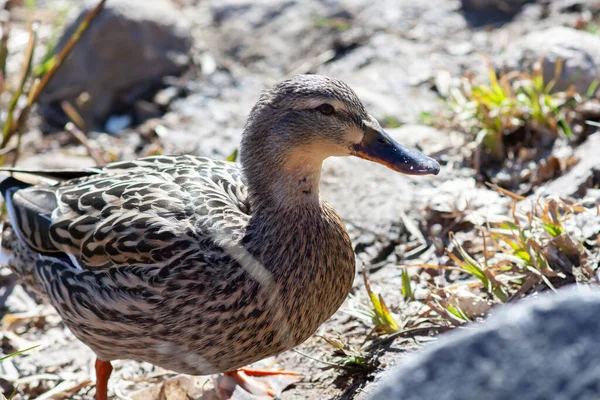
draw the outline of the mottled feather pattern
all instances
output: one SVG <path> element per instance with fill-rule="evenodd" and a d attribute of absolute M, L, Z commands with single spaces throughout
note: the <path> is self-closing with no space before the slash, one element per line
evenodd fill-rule
<path fill-rule="evenodd" d="M 19 229 L 32 249 L 24 259 L 35 260 L 34 265 L 13 267 L 18 274 L 36 276 L 68 327 L 103 360 L 132 359 L 149 362 L 174 371 L 196 375 L 231 370 L 286 350 L 305 340 L 338 309 L 350 289 L 354 275 L 354 256 L 349 238 L 338 216 L 325 202 L 307 202 L 300 207 L 279 210 L 279 214 L 253 214 L 248 201 L 244 176 L 238 164 L 188 156 L 159 156 L 109 165 L 92 175 L 63 182 L 53 186 L 22 189 L 14 195 L 25 200 L 36 191 L 55 194 L 42 214 L 40 205 L 27 209 L 25 201 L 19 202 Z"/>
<path fill-rule="evenodd" d="M 32 220 L 45 221 L 36 215 L 19 219 L 28 242 L 35 250 L 44 253 L 62 252 L 75 255 L 82 264 L 89 268 L 128 265 L 133 263 L 150 264 L 164 261 L 177 255 L 183 243 L 201 243 L 205 234 L 209 238 L 221 230 L 229 237 L 246 224 L 249 217 L 244 211 L 248 210 L 244 186 L 238 171 L 228 163 L 179 155 L 172 160 L 167 157 L 152 157 L 132 162 L 115 163 L 105 168 L 100 174 L 65 182 L 53 187 L 24 189 L 16 193 L 15 198 L 27 198 L 30 193 L 42 190 L 54 192 L 56 208 L 47 211 L 47 218 L 52 222 L 49 228 L 49 242 L 36 237 L 40 230 Z M 26 213 L 28 209 L 22 208 L 20 214 Z"/>

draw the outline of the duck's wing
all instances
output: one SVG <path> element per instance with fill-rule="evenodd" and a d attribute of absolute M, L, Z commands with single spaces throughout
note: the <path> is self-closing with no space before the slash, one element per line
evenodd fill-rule
<path fill-rule="evenodd" d="M 29 187 L 14 178 L 5 179 L 0 185 L 0 190 L 5 199 L 12 225 L 19 239 L 40 254 L 62 257 L 67 256 L 76 267 L 91 268 L 131 265 L 165 265 L 186 254 L 214 250 L 222 240 L 239 241 L 249 218 L 249 208 L 243 176 L 237 164 L 190 156 L 158 156 L 111 164 L 105 167 L 85 171 L 73 179 L 69 179 L 54 185 Z M 43 171 L 37 174 L 61 180 L 60 172 L 51 174 Z"/>

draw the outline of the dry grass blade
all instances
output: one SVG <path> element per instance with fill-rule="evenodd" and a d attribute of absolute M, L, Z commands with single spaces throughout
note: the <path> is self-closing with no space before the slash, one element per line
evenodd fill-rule
<path fill-rule="evenodd" d="M 445 322 L 449 323 L 454 326 L 461 325 L 467 321 L 462 318 L 458 317 L 447 309 L 440 305 L 438 301 L 431 299 L 426 302 L 427 306 L 441 317 Z"/>
<path fill-rule="evenodd" d="M 83 34 L 89 27 L 92 22 L 98 15 L 103 8 L 107 0 L 101 0 L 93 10 L 91 10 L 78 27 L 65 46 L 57 56 L 55 62 L 50 69 L 41 79 L 38 89 L 32 99 L 33 104 L 37 101 L 39 96 L 53 77 L 62 64 L 62 63 L 69 55 L 74 47 L 78 42 Z"/>
<path fill-rule="evenodd" d="M 10 26 L 8 22 L 2 22 L 2 38 L 0 41 L 0 69 L 1 73 L 0 80 L 1 78 L 0 93 L 3 93 L 3 88 L 6 75 L 6 65 L 8 54 L 8 41 L 10 33 Z"/>
<path fill-rule="evenodd" d="M 74 123 L 70 122 L 65 125 L 65 130 L 72 134 L 86 149 L 88 153 L 97 165 L 104 165 L 106 162 L 101 151 L 93 146 L 91 144 L 86 136 Z"/>
<path fill-rule="evenodd" d="M 9 104 L 9 108 L 3 131 L 3 141 L 10 133 L 10 128 L 13 124 L 14 113 L 18 102 L 25 89 L 25 85 L 31 72 L 34 52 L 37 41 L 39 26 L 39 21 L 34 21 L 30 24 L 29 35 L 29 39 L 21 72 L 18 89 L 13 95 Z M 15 154 L 13 158 L 13 167 L 16 165 L 19 155 L 23 127 L 19 125 L 18 134 L 18 142 L 15 149 Z"/>
<path fill-rule="evenodd" d="M 67 380 L 60 383 L 56 386 L 47 392 L 37 397 L 36 400 L 66 399 L 73 398 L 73 394 L 77 393 L 77 391 L 83 388 L 91 385 L 93 383 L 88 379 L 83 379 L 79 381 L 71 381 Z"/>
<path fill-rule="evenodd" d="M 76 31 L 70 38 L 66 45 L 57 56 L 54 63 L 50 68 L 48 72 L 39 79 L 34 82 L 28 96 L 27 103 L 20 113 L 18 119 L 5 127 L 5 133 L 0 147 L 5 147 L 8 142 L 17 131 L 22 130 L 28 117 L 31 108 L 37 101 L 44 90 L 64 61 L 69 55 L 73 48 L 78 42 L 82 35 L 87 29 L 103 8 L 106 0 L 101 0 L 95 8 L 91 11 L 88 14 L 78 27 Z"/>
<path fill-rule="evenodd" d="M 76 126 L 79 130 L 85 131 L 85 121 L 70 102 L 66 101 L 61 101 L 61 108 L 69 118 Z"/>
<path fill-rule="evenodd" d="M 514 200 L 519 201 L 525 200 L 526 198 L 522 196 L 512 192 L 497 185 L 490 182 L 486 182 L 486 185 L 495 190 L 501 193 Z"/>
<path fill-rule="evenodd" d="M 4 125 L 3 132 L 3 138 L 5 138 L 9 135 L 13 125 L 14 119 L 14 114 L 19 100 L 25 89 L 26 83 L 31 71 L 32 63 L 37 37 L 39 26 L 39 21 L 34 21 L 30 24 L 29 33 L 29 40 L 27 46 L 17 89 L 9 101 L 8 108 L 7 118 Z"/>

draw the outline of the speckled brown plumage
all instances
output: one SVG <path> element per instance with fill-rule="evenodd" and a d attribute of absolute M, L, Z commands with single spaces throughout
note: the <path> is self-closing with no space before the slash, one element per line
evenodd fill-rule
<path fill-rule="evenodd" d="M 128 359 L 146 361 L 177 372 L 196 374 L 229 371 L 293 347 L 308 338 L 342 304 L 353 282 L 355 261 L 351 242 L 339 217 L 318 193 L 321 163 L 327 156 L 356 155 L 374 160 L 373 146 L 377 146 L 385 162 L 399 150 L 404 164 L 416 157 L 416 173 L 437 173 L 437 163 L 394 148 L 351 89 L 339 80 L 317 76 L 300 76 L 279 84 L 263 95 L 251 113 L 242 138 L 241 164 L 190 156 L 158 156 L 116 163 L 88 171 L 67 173 L 45 172 L 59 183 L 29 187 L 11 177 L 0 184 L 11 217 L 2 234 L 2 259 L 30 284 L 45 292 L 67 326 L 103 360 Z M 369 135 L 379 135 L 375 144 L 363 149 Z"/>

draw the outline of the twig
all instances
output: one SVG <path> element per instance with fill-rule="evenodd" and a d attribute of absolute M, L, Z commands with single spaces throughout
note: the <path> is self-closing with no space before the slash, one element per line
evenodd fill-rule
<path fill-rule="evenodd" d="M 0 148 L 5 147 L 8 142 L 17 131 L 23 128 L 27 119 L 32 106 L 36 103 L 39 97 L 69 54 L 92 22 L 103 8 L 106 0 L 101 0 L 98 4 L 85 18 L 80 24 L 65 46 L 58 55 L 55 61 L 47 73 L 40 79 L 36 79 L 33 84 L 28 96 L 27 103 L 21 111 L 17 120 L 6 124 L 7 129 L 0 144 Z"/>
<path fill-rule="evenodd" d="M 49 391 L 36 398 L 36 400 L 45 400 L 63 398 L 70 398 L 73 396 L 66 396 L 67 393 L 72 394 L 87 386 L 89 386 L 93 383 L 88 379 L 79 382 L 67 381 L 62 382 Z"/>
<path fill-rule="evenodd" d="M 65 377 L 57 374 L 42 373 L 40 374 L 32 375 L 20 378 L 14 381 L 14 383 L 19 384 L 27 384 L 33 382 L 44 380 L 49 381 L 58 381 L 65 380 Z"/>
<path fill-rule="evenodd" d="M 334 59 L 336 55 L 335 50 L 328 50 L 324 52 L 309 60 L 304 62 L 300 65 L 292 70 L 288 75 L 290 77 L 300 74 L 304 74 L 308 73 L 312 71 L 316 68 Z"/>
<path fill-rule="evenodd" d="M 334 367 L 353 371 L 358 371 L 362 370 L 362 369 L 332 362 L 330 362 L 318 359 L 307 354 L 294 349 L 292 351 L 302 356 L 317 362 Z"/>
<path fill-rule="evenodd" d="M 61 102 L 61 107 L 65 113 L 69 118 L 76 126 L 78 128 L 82 131 L 86 131 L 85 122 L 79 113 L 71 103 L 65 100 Z"/>
<path fill-rule="evenodd" d="M 73 48 L 78 42 L 83 34 L 88 28 L 91 23 L 97 16 L 103 8 L 106 0 L 101 0 L 97 5 L 85 18 L 80 24 L 65 46 L 57 56 L 56 61 L 47 73 L 42 78 L 35 94 L 32 98 L 32 103 L 36 102 L 42 92 L 54 76 L 59 67 L 61 66 L 63 61 L 69 56 Z"/>
<path fill-rule="evenodd" d="M 87 150 L 90 157 L 94 160 L 97 165 L 104 165 L 106 162 L 101 152 L 91 144 L 83 132 L 76 127 L 74 123 L 70 122 L 65 125 L 65 130 L 72 134 Z"/>
<path fill-rule="evenodd" d="M 413 336 L 419 333 L 428 333 L 432 331 L 436 331 L 436 333 L 448 329 L 447 327 L 437 326 L 430 327 L 419 327 L 406 329 L 389 335 L 378 340 L 373 342 L 373 343 L 364 349 L 364 351 L 370 352 L 381 345 L 393 342 L 396 338 L 401 337 L 408 337 Z"/>
<path fill-rule="evenodd" d="M 10 99 L 8 107 L 7 118 L 3 130 L 3 140 L 10 133 L 13 123 L 15 109 L 21 96 L 24 92 L 24 89 L 32 68 L 32 63 L 39 27 L 39 21 L 32 21 L 29 28 L 29 39 L 23 62 L 18 88 Z M 15 165 L 19 154 L 19 146 L 17 144 L 15 155 L 13 162 L 13 166 Z M 21 133 L 19 129 L 19 136 Z M 19 143 L 20 145 L 20 136 L 19 138 Z"/>
<path fill-rule="evenodd" d="M 415 237 L 420 244 L 422 244 L 426 243 L 426 240 L 422 233 L 413 220 L 409 218 L 407 214 L 403 211 L 400 212 L 400 217 L 405 227 L 413 237 Z"/>
<path fill-rule="evenodd" d="M 1 72 L 2 86 L 0 86 L 0 93 L 2 92 L 5 80 L 6 74 L 6 63 L 8 52 L 8 42 L 10 31 L 10 23 L 7 21 L 2 21 L 2 38 L 0 41 L 0 64 Z"/>

